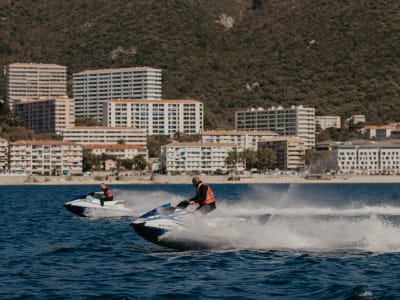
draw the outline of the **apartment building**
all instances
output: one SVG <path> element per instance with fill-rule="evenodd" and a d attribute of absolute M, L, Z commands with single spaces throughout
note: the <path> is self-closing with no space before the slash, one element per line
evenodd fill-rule
<path fill-rule="evenodd" d="M 304 160 L 305 148 L 304 141 L 298 138 L 282 137 L 272 138 L 259 142 L 259 148 L 266 148 L 271 149 L 274 153 L 276 157 L 276 165 L 272 168 L 277 168 L 281 170 L 300 170 L 304 168 L 305 161 Z"/>
<path fill-rule="evenodd" d="M 47 98 L 36 100 L 29 100 L 17 103 L 14 106 L 14 115 L 22 122 L 23 126 L 38 132 L 61 134 L 62 130 L 73 127 L 74 125 L 74 114 L 73 99 L 66 97 L 59 97 L 57 98 Z"/>
<path fill-rule="evenodd" d="M 71 142 L 50 140 L 37 140 L 35 141 L 17 141 L 9 145 L 9 172 L 15 174 L 28 174 L 47 175 L 67 173 L 72 174 L 82 174 L 82 146 Z"/>
<path fill-rule="evenodd" d="M 85 117 L 94 118 L 101 122 L 103 115 L 102 110 L 104 102 L 113 99 L 161 99 L 162 93 L 162 75 L 160 69 L 145 67 L 135 67 L 131 68 L 110 69 L 92 70 L 88 70 L 73 74 L 73 95 L 75 102 L 75 117 Z"/>
<path fill-rule="evenodd" d="M 85 145 L 102 145 L 117 144 L 136 145 L 147 146 L 147 129 L 141 129 L 129 127 L 116 127 L 94 126 L 78 126 L 62 130 L 62 139 L 65 141 L 69 141 L 74 142 L 78 144 Z"/>
<path fill-rule="evenodd" d="M 338 172 L 348 174 L 360 174 L 371 175 L 380 174 L 384 175 L 395 174 L 400 175 L 400 143 L 393 141 L 388 141 L 386 142 L 372 142 L 366 143 L 346 142 L 332 145 L 332 160 L 336 163 Z"/>
<path fill-rule="evenodd" d="M 167 174 L 171 174 L 189 172 L 195 171 L 210 174 L 214 173 L 218 170 L 227 171 L 228 167 L 225 161 L 231 151 L 243 151 L 238 145 L 221 143 L 200 143 L 196 142 L 188 143 L 178 143 L 174 142 L 161 147 L 161 169 Z M 245 169 L 241 163 L 238 167 L 239 171 Z"/>
<path fill-rule="evenodd" d="M 7 65 L 4 69 L 5 81 L 5 99 L 8 104 L 12 108 L 14 104 L 23 101 L 33 99 L 37 99 L 41 97 L 58 97 L 67 96 L 67 67 L 59 65 L 53 64 L 16 63 Z"/>
<path fill-rule="evenodd" d="M 137 156 L 142 155 L 148 161 L 148 152 L 146 147 L 137 145 L 128 145 L 124 144 L 108 145 L 102 145 L 96 144 L 94 145 L 84 145 L 82 150 L 89 151 L 95 155 L 99 155 L 106 154 L 114 156 L 117 159 L 132 159 Z"/>
<path fill-rule="evenodd" d="M 8 141 L 5 139 L 0 138 L 0 173 L 7 173 L 8 171 Z"/>
<path fill-rule="evenodd" d="M 235 111 L 235 125 L 237 130 L 270 130 L 275 132 L 282 136 L 295 136 L 303 140 L 304 140 L 306 149 L 310 149 L 314 147 L 315 143 L 315 108 L 308 108 L 301 106 L 293 106 L 290 108 L 284 108 L 280 106 L 276 107 L 272 107 L 266 110 L 262 108 L 256 108 L 258 109 L 251 108 L 245 111 Z"/>
<path fill-rule="evenodd" d="M 324 130 L 328 128 L 341 128 L 341 117 L 339 116 L 316 116 L 315 119 L 317 124 L 320 126 L 321 130 Z"/>
<path fill-rule="evenodd" d="M 202 132 L 203 128 L 203 103 L 196 100 L 149 100 L 119 99 L 105 102 L 104 105 L 103 125 L 113 127 L 131 127 L 141 129 L 147 129 L 147 135 L 154 135 L 163 134 L 166 135 L 172 135 L 178 132 L 186 134 L 198 134 Z"/>
<path fill-rule="evenodd" d="M 202 143 L 228 143 L 240 145 L 239 146 L 244 149 L 249 149 L 257 151 L 258 147 L 258 142 L 278 135 L 277 133 L 270 131 L 261 131 L 253 130 L 255 131 L 235 130 L 210 130 L 202 132 Z"/>

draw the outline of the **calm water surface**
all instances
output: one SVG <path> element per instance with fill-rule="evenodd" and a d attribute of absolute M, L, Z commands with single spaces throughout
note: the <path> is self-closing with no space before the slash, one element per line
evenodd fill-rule
<path fill-rule="evenodd" d="M 400 299 L 400 184 L 281 184 L 240 185 L 212 185 L 218 200 L 218 209 L 204 221 L 214 225 L 215 235 L 231 240 L 228 248 L 209 251 L 173 251 L 150 243 L 137 236 L 129 224 L 136 216 L 169 200 L 174 204 L 192 195 L 194 189 L 189 185 L 110 185 L 117 197 L 126 200 L 127 205 L 134 209 L 134 216 L 79 218 L 64 209 L 63 204 L 77 195 L 97 190 L 99 186 L 2 186 L 0 205 L 0 299 L 179 299 L 183 298 L 210 299 Z"/>

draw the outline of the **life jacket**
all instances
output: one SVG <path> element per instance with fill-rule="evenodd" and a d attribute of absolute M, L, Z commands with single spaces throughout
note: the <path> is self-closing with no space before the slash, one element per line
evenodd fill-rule
<path fill-rule="evenodd" d="M 207 192 L 207 194 L 206 199 L 199 205 L 208 205 L 214 203 L 215 203 L 215 198 L 211 189 L 206 183 L 202 182 L 200 182 L 200 183 L 197 187 L 197 193 L 199 193 L 201 185 L 204 185 L 208 187 Z"/>
<path fill-rule="evenodd" d="M 113 197 L 113 193 L 112 193 L 111 189 L 107 188 L 104 190 L 103 191 L 106 198 L 111 198 Z"/>

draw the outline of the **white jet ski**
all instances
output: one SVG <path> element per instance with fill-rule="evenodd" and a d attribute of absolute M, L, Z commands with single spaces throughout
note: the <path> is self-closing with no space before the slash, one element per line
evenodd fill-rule
<path fill-rule="evenodd" d="M 124 200 L 104 201 L 104 205 L 102 207 L 99 199 L 91 195 L 83 195 L 73 200 L 65 203 L 64 205 L 66 209 L 75 214 L 82 217 L 99 216 L 133 216 L 133 210 L 128 208 L 124 206 Z"/>
<path fill-rule="evenodd" d="M 221 247 L 221 240 L 212 238 L 207 234 L 198 233 L 198 226 L 207 226 L 203 215 L 199 214 L 180 208 L 171 206 L 171 203 L 167 203 L 146 213 L 139 217 L 130 224 L 138 235 L 151 242 L 165 247 L 180 250 L 186 250 L 193 249 L 197 250 L 204 249 L 213 249 Z M 210 227 L 210 231 L 216 230 Z"/>

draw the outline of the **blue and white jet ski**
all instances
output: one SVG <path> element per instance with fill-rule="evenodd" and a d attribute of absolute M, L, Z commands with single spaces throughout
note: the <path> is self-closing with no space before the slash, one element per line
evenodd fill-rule
<path fill-rule="evenodd" d="M 82 195 L 74 200 L 67 202 L 64 205 L 66 209 L 75 214 L 82 217 L 88 217 L 103 216 L 107 217 L 114 216 L 133 216 L 133 210 L 124 206 L 124 201 L 122 200 L 104 201 L 104 206 L 101 206 L 100 200 L 94 196 L 88 195 Z"/>
<path fill-rule="evenodd" d="M 207 233 L 216 229 L 208 226 L 205 221 L 207 217 L 195 212 L 171 206 L 171 203 L 167 203 L 144 214 L 136 219 L 130 224 L 138 235 L 151 242 L 165 247 L 178 250 L 203 249 L 211 249 L 220 248 L 223 242 L 219 239 L 216 240 Z M 199 226 L 208 228 L 203 232 L 199 231 Z"/>

